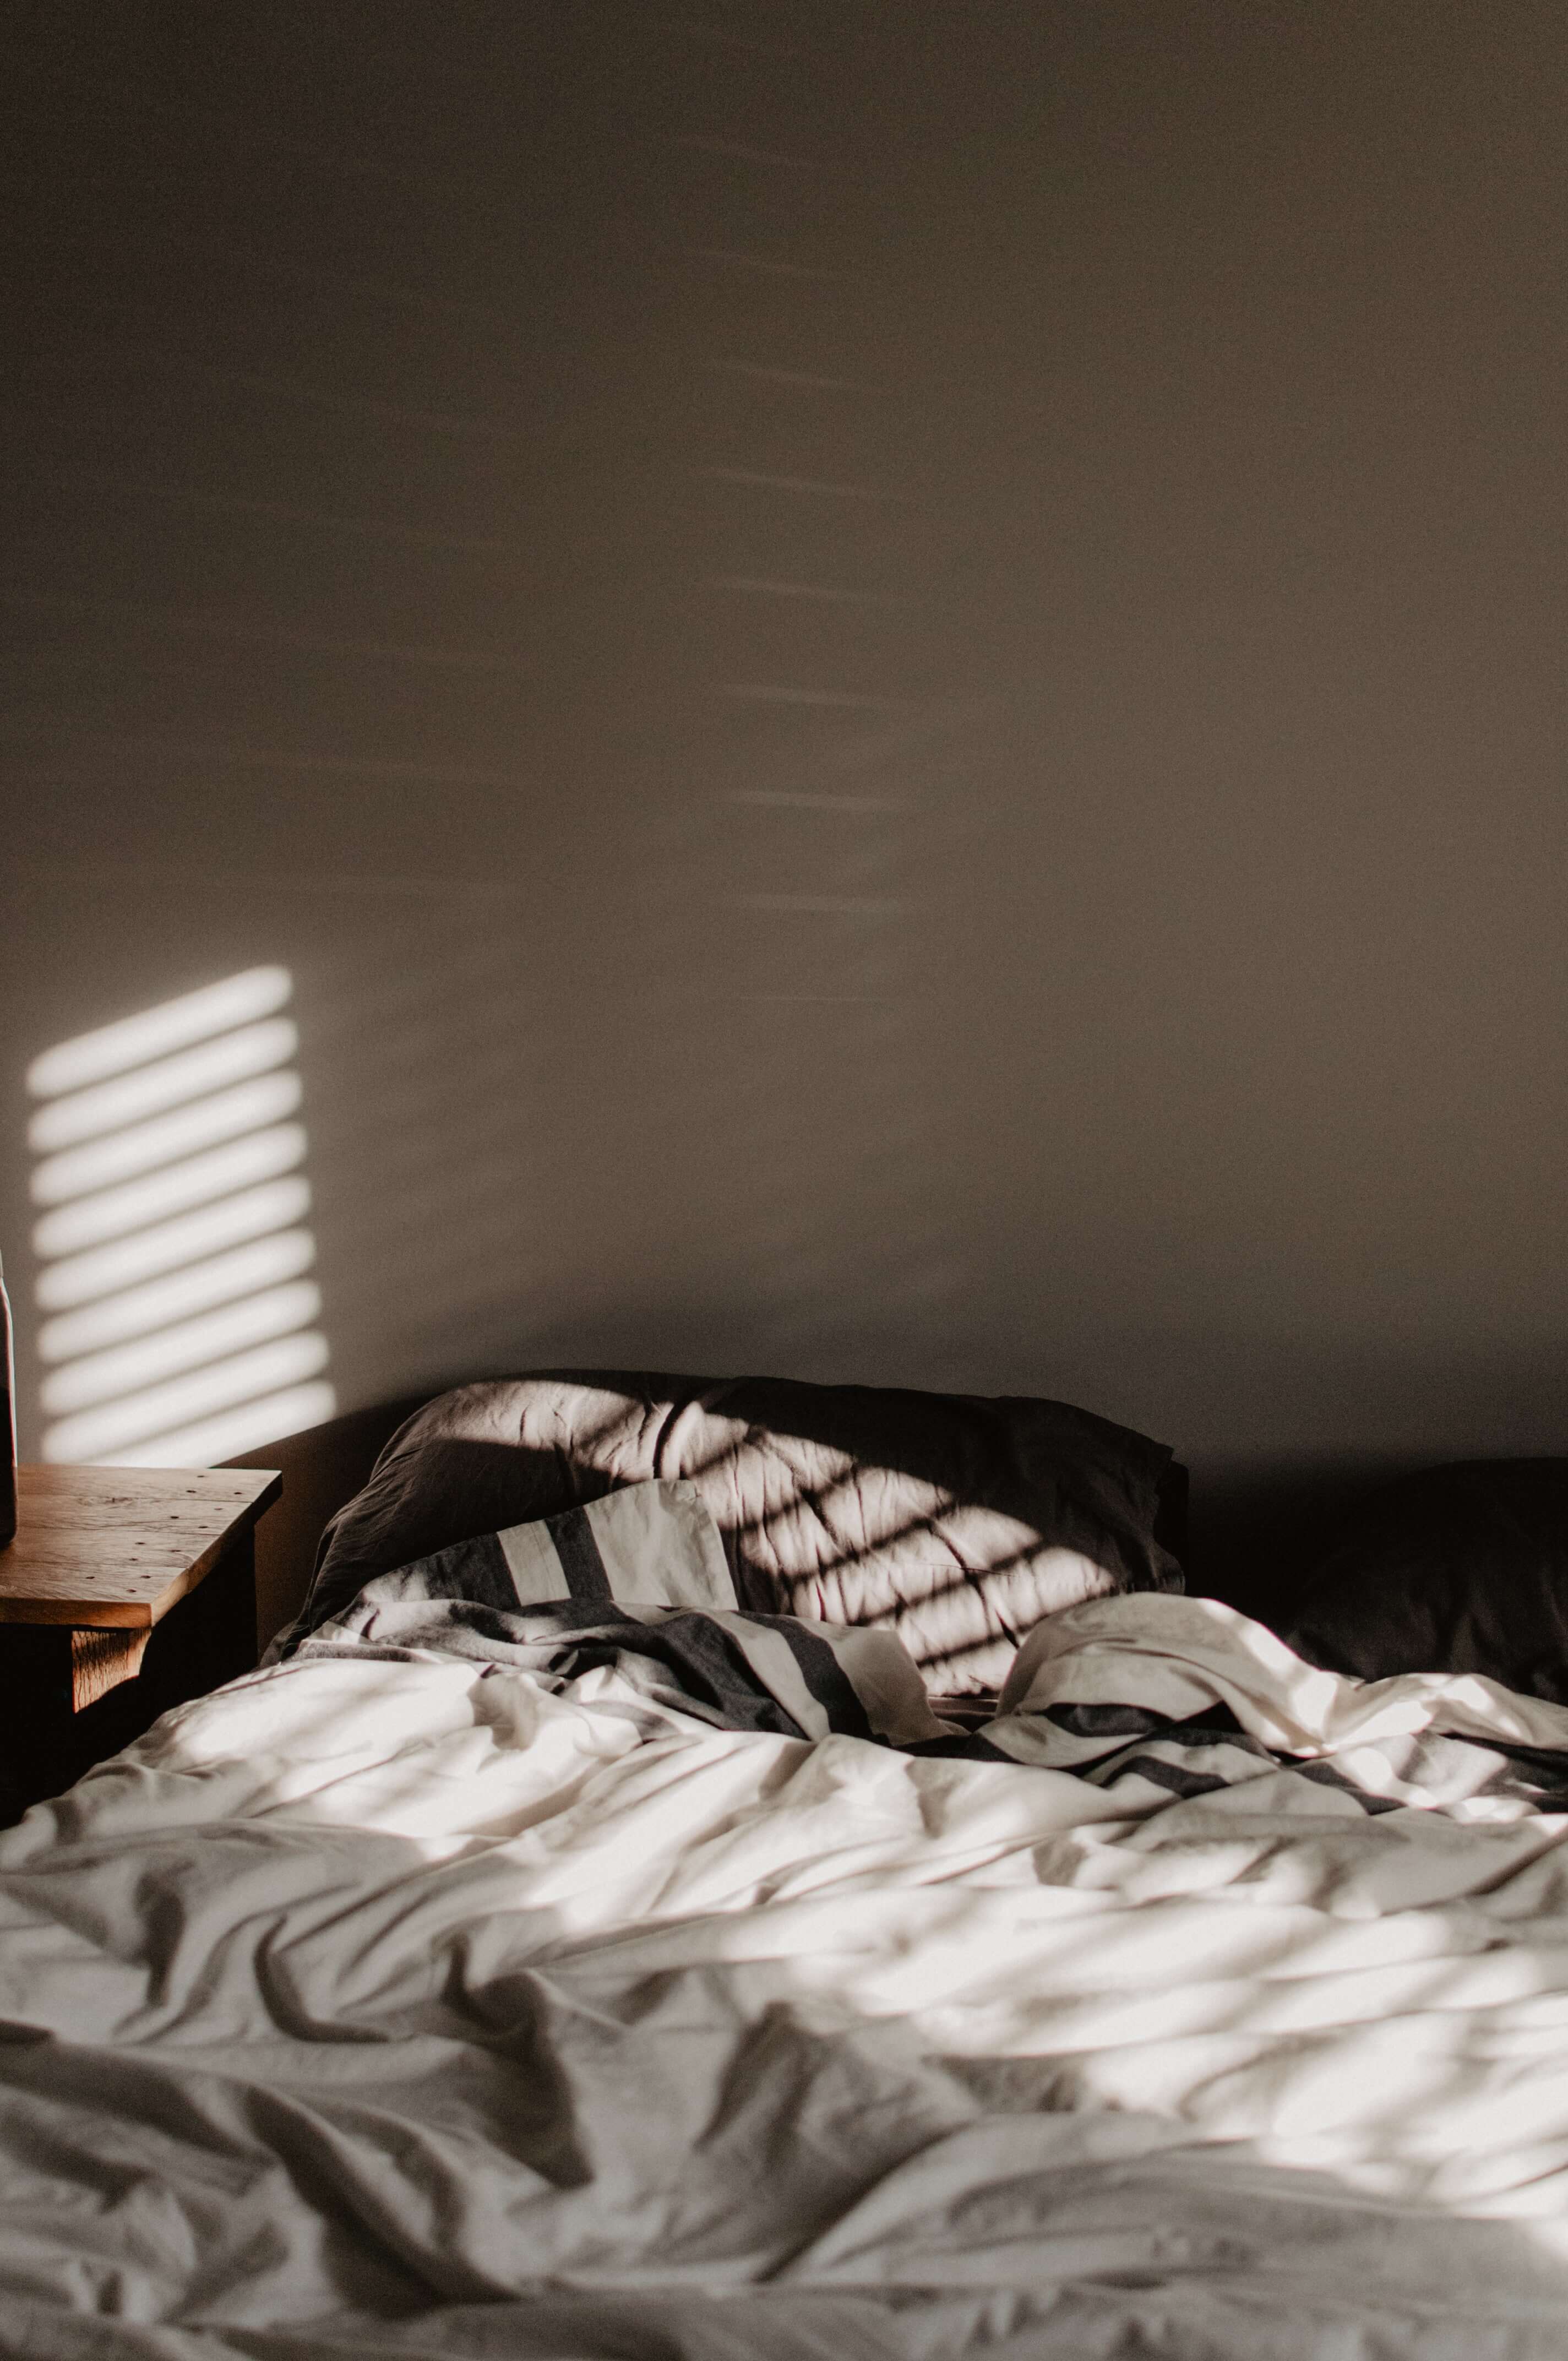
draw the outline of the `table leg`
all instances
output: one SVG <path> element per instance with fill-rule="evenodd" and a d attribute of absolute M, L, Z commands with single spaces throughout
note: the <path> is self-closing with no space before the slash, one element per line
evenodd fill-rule
<path fill-rule="evenodd" d="M 150 1634 L 150 1626 L 124 1629 L 72 1629 L 71 1632 L 71 1701 L 72 1712 L 80 1712 L 118 1685 L 137 1675 Z"/>

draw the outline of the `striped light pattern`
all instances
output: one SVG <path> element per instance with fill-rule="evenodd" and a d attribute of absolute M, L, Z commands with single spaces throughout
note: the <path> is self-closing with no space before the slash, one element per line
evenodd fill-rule
<path fill-rule="evenodd" d="M 29 1069 L 35 1224 L 46 1460 L 104 1465 L 206 1466 L 331 1417 L 335 1408 L 314 1279 L 300 1077 L 289 972 L 270 965 L 252 969 L 49 1049 Z"/>

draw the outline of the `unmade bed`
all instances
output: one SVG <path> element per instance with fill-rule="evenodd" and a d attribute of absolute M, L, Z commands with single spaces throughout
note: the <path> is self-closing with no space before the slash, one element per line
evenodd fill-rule
<path fill-rule="evenodd" d="M 854 1622 L 780 1603 L 818 1540 L 796 1532 L 762 1600 L 754 1542 L 714 1511 L 712 1433 L 683 1473 L 661 1413 L 662 1450 L 605 1483 L 591 1454 L 530 1461 L 525 1519 L 497 1518 L 483 1485 L 464 1532 L 420 1527 L 414 1497 L 474 1401 L 400 1443 L 330 1540 L 312 1602 L 261 1670 L 178 1712 L 0 1840 L 0 2352 L 50 2356 L 1554 2356 L 1568 2342 L 1568 1706 L 1467 1669 L 1356 1678 L 1225 1606 L 1178 1594 L 1153 1535 L 1158 1466 L 1125 1487 L 1128 1565 L 1090 1530 L 1087 1485 L 1010 1572 L 1061 1578 L 1070 1540 L 1107 1578 L 1011 1634 L 995 1700 L 917 1661 L 906 1609 Z M 838 1440 L 843 1515 L 817 1488 L 809 1521 L 879 1552 L 852 1441 Z M 900 1561 L 914 1590 L 999 1507 L 981 1484 L 972 1517 Z M 735 1466 L 772 1447 L 759 1421 L 731 1417 Z"/>

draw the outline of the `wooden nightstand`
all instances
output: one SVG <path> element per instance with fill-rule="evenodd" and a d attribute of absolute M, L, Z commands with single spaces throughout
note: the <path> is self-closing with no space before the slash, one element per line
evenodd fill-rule
<path fill-rule="evenodd" d="M 17 1468 L 17 1536 L 0 1556 L 0 1823 L 13 1821 L 33 1801 L 60 1792 L 90 1766 L 137 1737 L 164 1711 L 255 1665 L 254 1528 L 281 1489 L 281 1476 L 269 1470 L 100 1468 L 42 1465 Z"/>

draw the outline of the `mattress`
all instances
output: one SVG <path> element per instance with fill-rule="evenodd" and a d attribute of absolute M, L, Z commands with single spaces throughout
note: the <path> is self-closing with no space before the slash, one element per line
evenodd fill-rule
<path fill-rule="evenodd" d="M 1360 1683 L 1305 1664 L 1261 1627 L 1210 1601 L 1128 1596 L 1070 1609 L 1021 1661 L 992 1732 L 902 1749 L 831 1730 L 815 1739 L 715 1727 L 602 1653 L 580 1670 L 332 1635 L 180 1712 L 0 1840 L 0 2351 L 102 2361 L 304 2356 L 1498 2356 L 1560 2361 L 1568 2331 L 1568 1710 L 1469 1678 Z"/>

